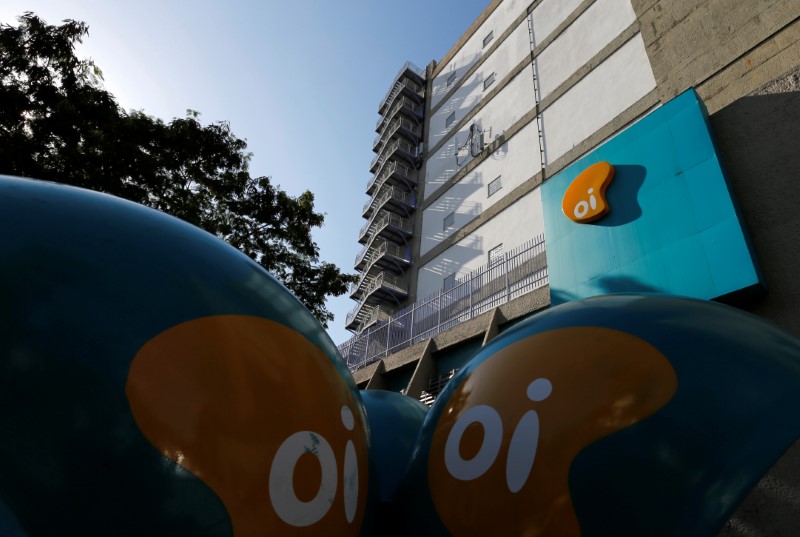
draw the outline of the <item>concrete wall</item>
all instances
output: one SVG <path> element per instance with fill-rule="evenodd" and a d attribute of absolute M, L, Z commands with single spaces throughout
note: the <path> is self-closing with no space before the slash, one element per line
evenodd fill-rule
<path fill-rule="evenodd" d="M 696 87 L 711 114 L 757 89 L 766 82 L 782 75 L 797 65 L 800 54 L 799 31 L 800 3 L 795 0 L 763 0 L 743 2 L 736 0 L 633 0 L 632 4 L 637 15 L 656 79 L 661 100 L 665 102 L 690 87 Z"/>

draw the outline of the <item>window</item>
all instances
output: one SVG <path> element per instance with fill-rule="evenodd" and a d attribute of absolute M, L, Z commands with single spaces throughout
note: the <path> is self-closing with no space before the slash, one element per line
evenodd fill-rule
<path fill-rule="evenodd" d="M 451 289 L 455 286 L 456 274 L 454 273 L 444 278 L 443 283 L 443 290 L 447 290 Z"/>
<path fill-rule="evenodd" d="M 443 220 L 443 231 L 445 231 L 450 227 L 454 225 L 454 212 L 450 212 Z"/>
<path fill-rule="evenodd" d="M 495 80 L 496 76 L 496 73 L 493 73 L 490 75 L 484 80 L 483 89 L 485 91 L 492 85 Z"/>
<path fill-rule="evenodd" d="M 492 248 L 488 253 L 488 257 L 489 265 L 492 266 L 498 263 L 503 261 L 503 252 L 502 243 Z"/>
<path fill-rule="evenodd" d="M 493 39 L 493 31 L 492 31 L 484 38 L 483 43 L 483 47 L 485 48 Z"/>
<path fill-rule="evenodd" d="M 449 76 L 446 83 L 446 87 L 450 87 L 456 79 L 457 75 L 457 71 L 454 70 Z"/>
<path fill-rule="evenodd" d="M 502 184 L 501 175 L 496 178 L 488 184 L 488 197 L 490 197 L 502 188 Z"/>
<path fill-rule="evenodd" d="M 453 111 L 446 119 L 445 126 L 446 128 L 450 126 L 455 120 L 456 116 L 455 111 Z"/>

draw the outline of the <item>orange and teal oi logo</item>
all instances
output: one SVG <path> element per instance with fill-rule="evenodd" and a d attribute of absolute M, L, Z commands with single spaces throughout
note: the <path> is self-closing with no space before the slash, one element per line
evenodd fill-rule
<path fill-rule="evenodd" d="M 590 166 L 577 176 L 567 189 L 562 200 L 562 211 L 569 219 L 577 223 L 588 223 L 602 218 L 611 210 L 605 195 L 606 190 L 614 176 L 614 168 L 609 162 L 600 162 Z"/>
<path fill-rule="evenodd" d="M 297 332 L 281 324 L 261 318 L 241 315 L 219 315 L 192 320 L 171 328 L 147 342 L 135 356 L 128 375 L 126 392 L 133 416 L 144 435 L 166 457 L 188 470 L 216 492 L 229 514 L 234 534 L 238 537 L 269 535 L 357 535 L 366 509 L 367 467 L 366 427 L 354 393 L 322 350 Z"/>
<path fill-rule="evenodd" d="M 455 536 L 486 535 L 578 536 L 582 533 L 573 506 L 568 480 L 570 465 L 578 453 L 596 440 L 639 422 L 663 407 L 677 391 L 677 377 L 670 363 L 660 351 L 640 338 L 614 329 L 594 327 L 577 327 L 552 330 L 531 336 L 504 347 L 478 365 L 452 393 L 433 432 L 428 459 L 428 483 L 435 509 L 448 531 Z"/>

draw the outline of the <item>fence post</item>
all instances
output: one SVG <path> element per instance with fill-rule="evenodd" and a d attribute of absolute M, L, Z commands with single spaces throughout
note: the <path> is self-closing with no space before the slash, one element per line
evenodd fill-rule
<path fill-rule="evenodd" d="M 414 314 L 416 310 L 416 302 L 412 305 L 410 315 L 410 320 L 409 341 L 409 345 L 413 345 L 414 331 L 414 319 L 415 315 Z"/>
<path fill-rule="evenodd" d="M 505 275 L 506 297 L 506 302 L 508 302 L 510 298 L 510 294 L 511 290 L 510 290 L 509 267 L 509 255 L 507 251 L 504 255 L 504 267 Z"/>
<path fill-rule="evenodd" d="M 439 329 L 441 325 L 441 315 L 442 307 L 441 303 L 442 289 L 440 289 L 438 294 L 437 303 L 437 324 L 435 329 L 434 334 L 438 334 L 439 333 Z"/>
<path fill-rule="evenodd" d="M 392 320 L 391 317 L 387 324 L 386 343 L 386 347 L 385 356 L 388 356 L 389 352 L 390 344 L 390 332 L 392 324 Z"/>
<path fill-rule="evenodd" d="M 474 278 L 473 277 L 471 273 L 470 272 L 469 283 L 469 290 L 468 288 L 469 298 L 468 302 L 469 306 L 469 312 L 468 319 L 471 319 L 473 316 L 473 291 L 472 287 L 473 287 L 472 283 Z"/>
<path fill-rule="evenodd" d="M 367 334 L 365 348 L 364 361 L 365 365 L 370 356 L 369 355 L 370 332 L 368 330 Z"/>

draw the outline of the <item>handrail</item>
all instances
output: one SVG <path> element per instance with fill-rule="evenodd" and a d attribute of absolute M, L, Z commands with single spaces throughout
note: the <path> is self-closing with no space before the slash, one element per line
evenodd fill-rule
<path fill-rule="evenodd" d="M 359 235 L 359 240 L 363 238 L 370 227 L 375 222 L 374 230 L 380 229 L 385 225 L 391 223 L 405 231 L 410 231 L 406 225 L 408 220 L 391 213 L 384 213 L 384 215 L 381 219 L 376 221 L 376 217 L 379 213 L 377 210 L 370 219 L 361 229 Z"/>
<path fill-rule="evenodd" d="M 403 106 L 408 106 L 415 114 L 419 115 L 420 110 L 420 106 L 416 103 L 404 96 L 403 96 L 401 100 L 394 104 L 390 112 L 384 115 L 380 116 L 375 126 L 376 131 L 383 130 L 381 124 L 391 119 L 393 115 L 397 113 Z"/>
<path fill-rule="evenodd" d="M 409 70 L 421 77 L 424 81 L 425 77 L 425 71 L 409 61 L 406 61 L 394 77 L 389 89 L 379 102 L 379 108 L 381 108 L 389 95 L 395 87 L 395 84 L 405 72 L 407 70 Z"/>
<path fill-rule="evenodd" d="M 412 174 L 412 168 L 405 164 L 395 161 L 393 161 L 388 167 L 373 175 L 372 179 L 368 182 L 366 190 L 369 191 L 377 181 L 381 181 L 381 183 L 399 168 L 406 177 L 410 179 Z"/>
<path fill-rule="evenodd" d="M 383 271 L 374 278 L 366 288 L 363 297 L 356 307 L 348 313 L 347 318 L 351 320 L 346 324 L 349 324 L 352 320 L 350 315 L 356 313 L 365 304 L 367 299 L 371 293 L 380 287 L 385 283 L 402 291 L 407 292 L 408 279 Z"/>
<path fill-rule="evenodd" d="M 367 278 L 370 271 L 376 262 L 385 254 L 391 255 L 395 257 L 406 261 L 410 261 L 407 257 L 402 247 L 383 238 L 378 245 L 373 248 L 367 259 L 366 263 L 361 276 L 358 282 L 351 283 L 349 289 L 349 295 L 353 295 Z"/>
<path fill-rule="evenodd" d="M 382 164 L 392 153 L 401 146 L 409 153 L 414 153 L 414 146 L 403 139 L 395 139 L 395 141 L 390 144 L 385 144 L 380 151 L 375 157 L 370 164 L 370 170 L 372 170 L 380 160 Z"/>
<path fill-rule="evenodd" d="M 390 186 L 385 189 L 383 183 L 370 200 L 366 203 L 362 209 L 362 215 L 371 206 L 373 206 L 375 211 L 379 210 L 382 205 L 392 198 L 405 203 L 410 206 L 412 206 L 410 193 L 395 186 Z M 377 197 L 383 193 L 381 197 Z"/>
<path fill-rule="evenodd" d="M 416 136 L 420 137 L 419 126 L 413 123 L 404 117 L 400 117 L 391 122 L 384 130 L 384 131 L 376 136 L 373 141 L 373 149 L 384 135 L 388 141 L 392 135 L 399 130 L 401 126 L 404 126 Z"/>

